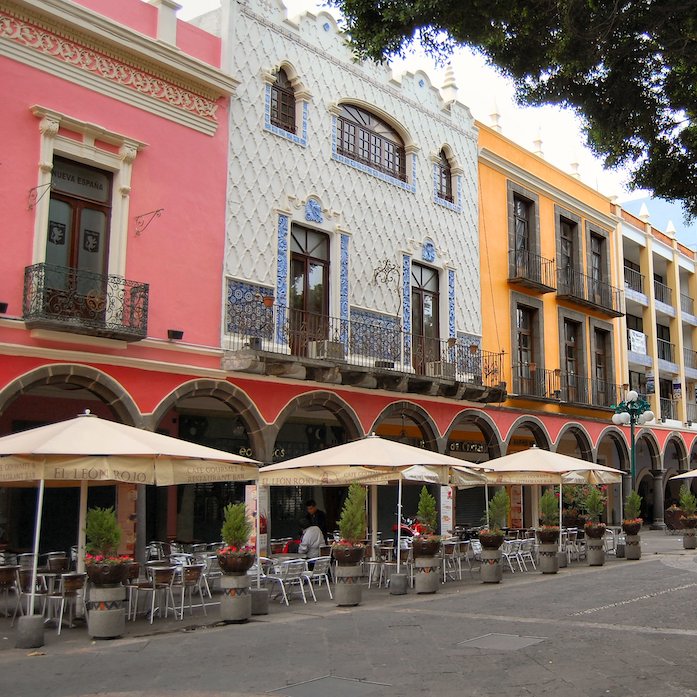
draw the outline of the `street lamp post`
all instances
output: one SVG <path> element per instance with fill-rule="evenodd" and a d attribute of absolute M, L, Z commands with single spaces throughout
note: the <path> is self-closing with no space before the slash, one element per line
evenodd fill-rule
<path fill-rule="evenodd" d="M 655 419 L 655 415 L 650 409 L 650 404 L 644 399 L 639 396 L 635 390 L 630 390 L 626 393 L 625 400 L 613 407 L 615 412 L 611 419 L 615 425 L 630 425 L 630 467 L 631 489 L 635 491 L 635 425 L 643 425 Z"/>

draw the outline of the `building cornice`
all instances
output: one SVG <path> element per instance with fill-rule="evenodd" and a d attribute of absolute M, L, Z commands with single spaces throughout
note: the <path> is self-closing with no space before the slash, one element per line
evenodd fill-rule
<path fill-rule="evenodd" d="M 618 218 L 614 215 L 602 213 L 555 186 L 514 164 L 497 154 L 486 148 L 479 148 L 479 161 L 506 175 L 510 176 L 526 187 L 552 199 L 563 207 L 577 212 L 583 217 L 609 230 L 616 229 Z"/>

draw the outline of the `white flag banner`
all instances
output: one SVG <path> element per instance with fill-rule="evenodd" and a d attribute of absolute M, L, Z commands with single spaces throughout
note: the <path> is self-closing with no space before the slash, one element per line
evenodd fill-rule
<path fill-rule="evenodd" d="M 632 329 L 628 330 L 629 342 L 629 350 L 635 353 L 646 355 L 646 335 L 643 333 Z"/>

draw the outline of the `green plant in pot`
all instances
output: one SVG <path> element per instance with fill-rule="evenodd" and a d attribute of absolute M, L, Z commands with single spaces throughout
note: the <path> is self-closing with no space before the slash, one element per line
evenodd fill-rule
<path fill-rule="evenodd" d="M 686 549 L 693 549 L 697 548 L 697 540 L 695 536 L 695 529 L 697 526 L 697 498 L 692 493 L 689 485 L 685 484 L 681 486 L 679 497 L 680 508 L 682 513 L 682 517 L 681 521 L 683 528 L 683 547 Z"/>
<path fill-rule="evenodd" d="M 87 511 L 85 532 L 86 542 L 85 568 L 89 579 L 94 585 L 101 586 L 117 585 L 123 581 L 127 574 L 129 565 L 133 560 L 128 556 L 118 555 L 118 549 L 122 534 L 114 508 L 100 508 L 96 507 Z"/>
<path fill-rule="evenodd" d="M 218 553 L 218 562 L 223 573 L 235 574 L 244 573 L 253 565 L 255 556 L 254 547 L 247 545 L 252 531 L 252 524 L 246 514 L 246 508 L 244 503 L 228 504 L 224 509 L 224 519 L 221 531 L 221 536 L 226 545 Z"/>
<path fill-rule="evenodd" d="M 422 486 L 417 511 L 417 519 L 421 527 L 421 533 L 413 538 L 412 548 L 414 558 L 423 557 L 432 557 L 439 552 L 441 542 L 441 538 L 434 534 L 437 524 L 437 517 L 438 519 L 436 500 L 429 492 L 426 486 Z"/>
<path fill-rule="evenodd" d="M 624 516 L 622 524 L 623 531 L 628 535 L 637 535 L 641 528 L 643 521 L 640 516 L 642 497 L 636 491 L 632 491 L 626 498 L 624 508 Z"/>
<path fill-rule="evenodd" d="M 354 483 L 350 485 L 347 499 L 344 503 L 338 523 L 341 539 L 332 546 L 332 554 L 339 565 L 354 565 L 362 560 L 365 549 L 363 542 L 366 536 L 365 506 L 366 500 L 366 489 L 359 484 Z"/>
<path fill-rule="evenodd" d="M 560 529 L 558 524 L 559 516 L 559 506 L 558 499 L 553 491 L 548 489 L 542 496 L 539 501 L 539 507 L 542 525 L 538 528 L 537 533 L 538 538 L 541 543 L 546 544 L 556 543 L 559 539 Z"/>
<path fill-rule="evenodd" d="M 589 518 L 585 525 L 585 532 L 588 537 L 592 539 L 602 539 L 605 533 L 606 525 L 599 521 L 605 510 L 605 500 L 599 489 L 593 485 L 589 490 L 584 499 L 583 504 L 585 510 Z"/>
<path fill-rule="evenodd" d="M 502 528 L 505 524 L 507 520 L 510 507 L 510 500 L 505 488 L 501 488 L 495 494 L 489 502 L 488 511 L 488 527 L 480 531 L 479 535 L 479 539 L 483 548 L 488 549 L 497 549 L 502 545 L 504 538 Z"/>

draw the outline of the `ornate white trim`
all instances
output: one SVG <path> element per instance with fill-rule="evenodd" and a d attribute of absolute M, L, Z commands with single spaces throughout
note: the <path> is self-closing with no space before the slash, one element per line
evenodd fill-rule
<path fill-rule="evenodd" d="M 130 63 L 127 56 L 117 55 L 93 43 L 86 37 L 63 34 L 42 25 L 40 19 L 13 15 L 5 10 L 0 10 L 0 44 L 8 55 L 21 62 L 147 110 L 210 134 L 214 133 L 217 127 L 216 115 L 218 95 L 207 89 L 197 92 L 153 65 L 139 66 Z"/>

